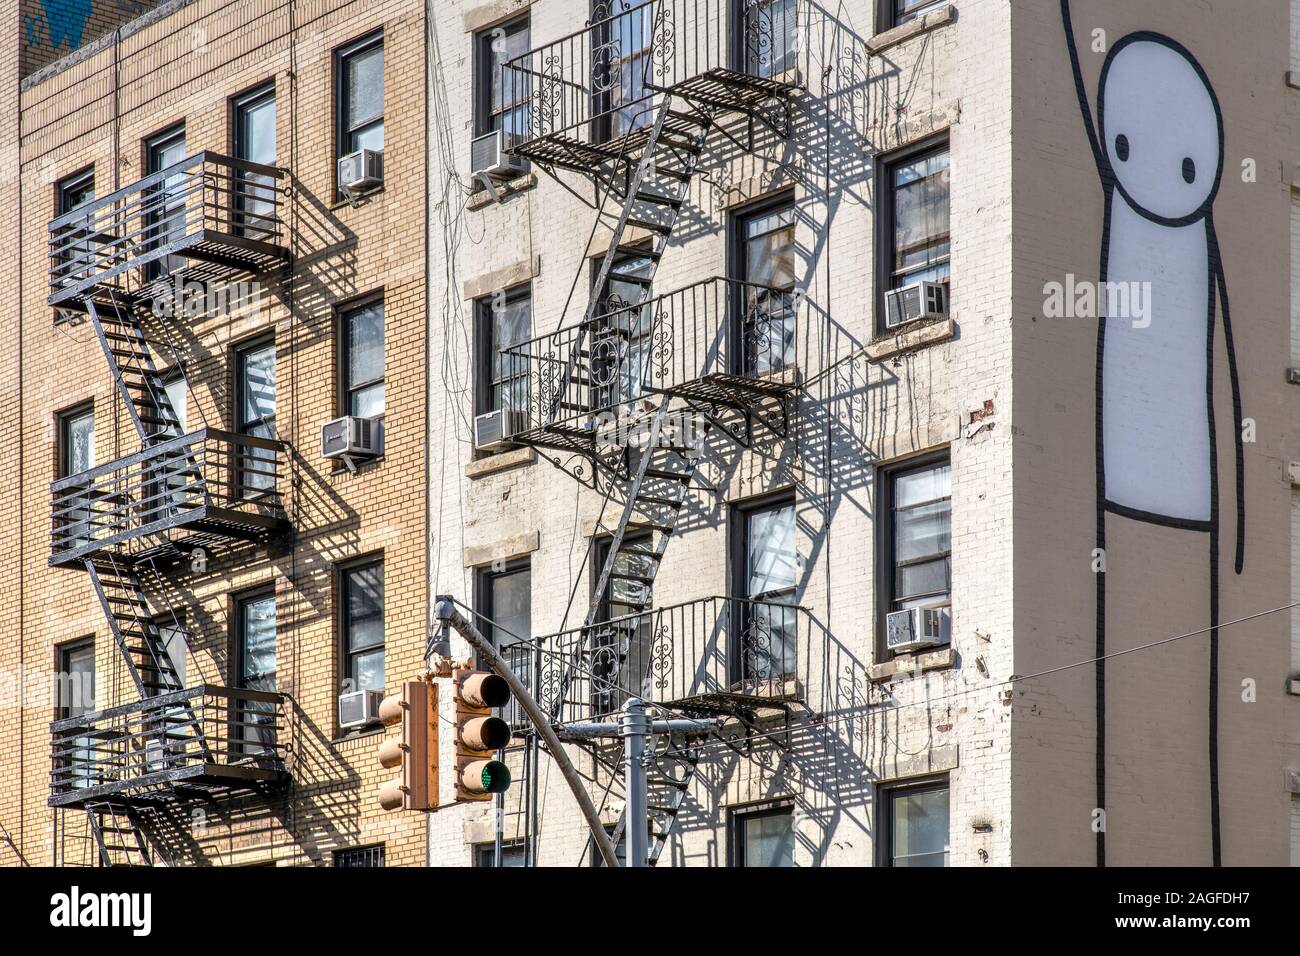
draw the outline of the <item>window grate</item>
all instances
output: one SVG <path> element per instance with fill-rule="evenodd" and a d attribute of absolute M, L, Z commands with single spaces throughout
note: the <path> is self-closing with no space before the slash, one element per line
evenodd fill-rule
<path fill-rule="evenodd" d="M 335 867 L 343 868 L 356 867 L 385 867 L 385 848 L 383 844 L 369 846 L 357 847 L 334 851 L 333 859 Z"/>

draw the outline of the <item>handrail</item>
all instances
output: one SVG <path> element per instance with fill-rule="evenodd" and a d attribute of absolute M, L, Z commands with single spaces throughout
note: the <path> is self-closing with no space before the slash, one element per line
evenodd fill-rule
<path fill-rule="evenodd" d="M 61 718 L 51 722 L 48 729 L 52 732 L 80 728 L 89 723 L 95 723 L 135 713 L 141 713 L 157 709 L 166 709 L 202 697 L 217 697 L 231 700 L 273 704 L 283 704 L 287 696 L 281 693 L 211 684 L 200 684 L 163 695 L 159 695 L 72 717 Z"/>
<path fill-rule="evenodd" d="M 149 446 L 126 456 L 65 477 L 51 483 L 50 489 L 52 493 L 72 488 L 79 488 L 96 478 L 126 469 L 134 465 L 164 457 L 171 453 L 186 450 L 191 446 L 211 440 L 236 445 L 244 445 L 278 453 L 286 450 L 287 446 L 283 441 L 227 431 L 208 427 L 204 427 Z"/>

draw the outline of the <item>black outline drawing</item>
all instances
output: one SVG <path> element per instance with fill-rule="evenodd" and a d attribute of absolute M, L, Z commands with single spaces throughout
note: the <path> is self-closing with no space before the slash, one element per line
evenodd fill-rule
<path fill-rule="evenodd" d="M 1078 55 L 1068 0 L 1061 0 L 1061 13 L 1077 96 L 1089 143 L 1100 177 L 1105 202 L 1099 276 L 1101 283 L 1107 282 L 1112 203 L 1117 190 L 1132 211 L 1154 223 L 1167 226 L 1184 226 L 1203 220 L 1207 231 L 1208 277 L 1206 378 L 1210 473 L 1210 517 L 1208 522 L 1174 518 L 1129 508 L 1106 501 L 1103 420 L 1103 362 L 1106 320 L 1098 322 L 1095 404 L 1096 480 L 1096 547 L 1105 553 L 1105 512 L 1159 525 L 1208 532 L 1210 540 L 1209 759 L 1212 865 L 1221 866 L 1221 844 L 1218 769 L 1219 520 L 1218 460 L 1213 391 L 1216 299 L 1221 306 L 1236 433 L 1236 530 L 1235 571 L 1240 576 L 1244 565 L 1244 460 L 1242 404 L 1226 284 L 1212 208 L 1220 186 L 1224 163 L 1224 125 L 1219 101 L 1204 69 L 1187 49 L 1168 36 L 1147 30 L 1124 35 L 1110 47 L 1098 81 L 1097 124 L 1095 128 Z M 1141 41 L 1157 43 L 1175 52 L 1193 68 L 1209 95 L 1215 111 L 1219 143 L 1219 159 L 1212 187 L 1200 207 L 1183 217 L 1163 217 L 1143 207 L 1130 196 L 1115 173 L 1104 148 L 1105 85 L 1109 70 L 1117 54 L 1130 44 Z M 1096 805 L 1104 810 L 1106 793 L 1105 762 L 1105 652 L 1106 572 L 1103 567 L 1096 575 Z M 1097 833 L 1097 866 L 1105 866 L 1105 829 Z"/>

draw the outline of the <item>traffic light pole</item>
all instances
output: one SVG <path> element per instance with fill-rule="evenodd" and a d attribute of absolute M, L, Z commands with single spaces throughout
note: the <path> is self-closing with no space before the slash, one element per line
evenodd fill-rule
<path fill-rule="evenodd" d="M 600 819 L 599 813 L 545 713 L 532 695 L 475 625 L 458 611 L 452 598 L 446 595 L 438 595 L 436 613 L 440 628 L 452 627 L 471 644 L 484 664 L 506 681 L 511 691 L 549 749 L 564 779 L 573 793 L 606 867 L 618 867 L 618 862 L 614 846 Z"/>

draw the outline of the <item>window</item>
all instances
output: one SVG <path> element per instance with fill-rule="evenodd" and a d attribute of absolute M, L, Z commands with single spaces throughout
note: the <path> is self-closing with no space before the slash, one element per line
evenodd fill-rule
<path fill-rule="evenodd" d="M 341 347 L 340 359 L 344 414 L 371 418 L 385 413 L 384 306 L 382 299 L 377 299 L 351 306 L 340 313 L 339 340 Z"/>
<path fill-rule="evenodd" d="M 513 71 L 503 76 L 502 66 L 507 62 L 528 52 L 530 44 L 530 23 L 528 15 L 524 15 L 506 23 L 480 32 L 475 36 L 475 135 L 482 135 L 499 129 L 511 134 L 521 134 L 528 130 L 531 83 L 527 74 Z"/>
<path fill-rule="evenodd" d="M 94 229 L 93 215 L 89 214 L 83 218 L 79 217 L 61 228 L 57 240 L 61 246 L 58 257 L 60 282 L 70 284 L 90 277 L 92 271 L 87 267 L 94 264 L 97 246 L 93 237 Z M 61 180 L 56 187 L 56 216 L 61 216 L 95 199 L 93 167 Z"/>
<path fill-rule="evenodd" d="M 187 178 L 185 172 L 165 177 L 149 189 L 145 201 L 145 233 L 146 247 L 157 248 L 183 237 L 186 231 L 186 206 Z M 185 130 L 182 125 L 146 140 L 146 157 L 147 173 L 151 175 L 162 171 L 183 160 L 186 156 Z M 185 257 L 177 255 L 165 255 L 148 263 L 147 273 L 151 279 L 165 276 L 184 265 Z"/>
<path fill-rule="evenodd" d="M 341 868 L 370 867 L 385 867 L 385 846 L 381 844 L 368 846 L 356 847 L 333 851 L 333 866 Z"/>
<path fill-rule="evenodd" d="M 654 261 L 648 254 L 619 253 L 610 268 L 603 291 L 594 288 L 602 260 L 592 262 L 593 295 L 598 297 L 595 327 L 592 333 L 592 376 L 597 385 L 592 399 L 596 408 L 608 408 L 640 397 L 644 388 L 654 328 L 654 318 L 649 300 L 653 295 L 651 280 L 654 270 Z M 645 302 L 639 310 L 635 305 Z"/>
<path fill-rule="evenodd" d="M 739 604 L 740 633 L 733 635 L 732 659 L 739 664 L 739 672 L 733 678 L 747 682 L 777 679 L 797 673 L 797 632 L 794 605 L 798 581 L 795 503 L 790 497 L 743 506 L 733 513 L 732 525 L 737 538 L 733 543 L 734 594 L 751 602 Z"/>
<path fill-rule="evenodd" d="M 878 657 L 883 660 L 889 654 L 883 643 L 885 613 L 913 607 L 938 607 L 950 604 L 951 582 L 951 467 L 946 457 L 940 459 L 931 457 L 918 462 L 910 462 L 880 471 L 878 540 L 881 551 L 878 565 L 879 605 L 883 610 L 878 623 Z"/>
<path fill-rule="evenodd" d="M 528 382 L 529 370 L 527 356 L 515 353 L 505 353 L 505 349 L 528 341 L 532 334 L 531 285 L 524 284 L 477 301 L 476 415 L 498 410 L 526 411 L 528 405 Z"/>
<path fill-rule="evenodd" d="M 378 33 L 355 42 L 340 50 L 337 55 L 338 110 L 338 152 L 340 156 L 362 149 L 382 150 L 384 146 L 384 54 L 382 33 Z"/>
<path fill-rule="evenodd" d="M 794 836 L 792 807 L 787 805 L 752 810 L 734 811 L 731 816 L 732 865 L 738 867 L 794 867 Z"/>
<path fill-rule="evenodd" d="M 276 395 L 275 344 L 270 340 L 261 340 L 239 347 L 235 357 L 236 381 L 236 416 L 235 429 L 238 433 L 264 439 L 275 439 Z M 275 491 L 275 449 L 247 447 L 239 462 L 236 482 L 239 495 L 249 497 Z"/>
<path fill-rule="evenodd" d="M 946 281 L 950 272 L 949 190 L 949 150 L 946 142 L 936 144 L 929 142 L 906 150 L 882 162 L 878 170 L 878 180 L 889 189 L 877 218 L 877 243 L 880 253 L 877 269 L 877 328 L 883 330 L 884 292 L 920 281 Z"/>
<path fill-rule="evenodd" d="M 879 0 L 877 33 L 912 20 L 930 11 L 946 4 L 950 0 Z"/>
<path fill-rule="evenodd" d="M 881 865 L 901 867 L 943 867 L 949 864 L 949 785 L 947 779 L 935 780 L 881 787 L 878 795 L 879 819 L 878 832 L 884 836 L 878 841 Z"/>
<path fill-rule="evenodd" d="M 524 867 L 526 863 L 526 847 L 523 841 L 508 841 L 502 843 L 502 867 Z M 495 857 L 495 843 L 478 844 L 473 847 L 473 859 L 475 867 L 488 868 L 496 866 Z"/>
<path fill-rule="evenodd" d="M 615 845 L 615 856 L 620 867 L 626 867 L 627 836 L 626 837 L 626 827 Z M 595 844 L 591 841 L 588 865 L 597 868 L 601 868 L 605 866 L 604 860 Z M 614 827 L 606 825 L 605 829 L 612 841 L 614 834 Z"/>
<path fill-rule="evenodd" d="M 57 719 L 80 717 L 95 711 L 95 668 L 93 639 L 85 639 L 56 647 L 57 686 Z M 57 775 L 65 785 L 77 788 L 89 787 L 97 783 L 95 740 L 91 737 L 78 737 L 61 749 Z"/>
<path fill-rule="evenodd" d="M 531 646 L 531 563 L 526 557 L 507 563 L 498 569 L 484 568 L 478 572 L 476 604 L 482 617 L 479 622 L 484 635 L 497 648 L 516 675 L 531 689 L 531 677 L 534 663 Z M 503 711 L 502 718 L 512 725 L 523 717 L 513 696 L 511 702 Z"/>
<path fill-rule="evenodd" d="M 235 666 L 236 686 L 241 689 L 272 692 L 276 690 L 276 600 L 273 591 L 261 591 L 237 599 L 235 605 L 235 625 L 236 633 Z M 275 704 L 241 700 L 235 709 L 235 726 L 233 735 L 242 752 L 254 754 L 267 752 L 274 741 Z"/>
<path fill-rule="evenodd" d="M 610 626 L 594 629 L 592 634 L 591 693 L 595 714 L 608 714 L 620 710 L 631 694 L 654 699 L 649 685 L 653 636 L 649 611 L 653 603 L 653 580 L 658 565 L 652 534 L 628 532 L 623 539 L 604 592 L 600 597 L 598 621 L 613 622 Z M 605 538 L 598 541 L 593 551 L 593 589 L 607 558 L 613 540 Z"/>
<path fill-rule="evenodd" d="M 91 168 L 68 177 L 60 181 L 57 186 L 57 208 L 56 215 L 62 215 L 88 202 L 93 201 L 95 197 L 94 170 Z"/>
<path fill-rule="evenodd" d="M 276 104 L 274 84 L 271 83 L 235 99 L 233 103 L 233 151 L 236 158 L 267 166 L 274 166 L 276 162 Z M 274 231 L 275 193 L 275 178 L 268 174 L 240 171 L 238 175 L 234 222 L 237 234 L 251 238 L 262 238 Z"/>
<path fill-rule="evenodd" d="M 753 77 L 774 78 L 796 68 L 797 41 L 796 0 L 735 0 L 742 11 L 741 37 L 743 45 L 741 55 L 744 71 Z"/>
<path fill-rule="evenodd" d="M 795 288 L 796 280 L 795 211 L 792 194 L 787 193 L 739 215 L 733 221 L 733 273 L 741 282 L 741 315 L 733 318 L 743 347 L 737 354 L 736 371 L 750 376 L 760 376 L 783 371 L 795 364 Z"/>
<path fill-rule="evenodd" d="M 592 85 L 596 92 L 593 105 L 597 141 L 613 139 L 653 123 L 653 111 L 647 108 L 652 92 L 647 86 L 650 76 L 655 24 L 655 7 L 641 0 L 592 0 L 592 20 L 597 21 L 591 37 Z"/>
<path fill-rule="evenodd" d="M 82 473 L 94 467 L 95 422 L 93 405 L 87 404 L 59 414 L 59 451 L 57 463 L 57 473 L 60 478 Z"/>
<path fill-rule="evenodd" d="M 383 690 L 385 683 L 384 579 L 384 566 L 381 559 L 341 570 L 340 578 L 344 664 L 343 673 L 345 688 L 350 691 L 369 690 Z"/>

